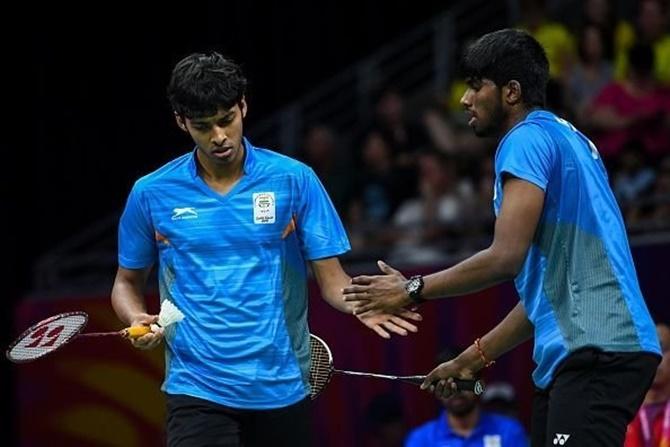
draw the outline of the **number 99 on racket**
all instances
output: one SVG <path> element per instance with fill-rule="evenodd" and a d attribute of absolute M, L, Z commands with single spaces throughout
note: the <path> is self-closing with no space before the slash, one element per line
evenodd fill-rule
<path fill-rule="evenodd" d="M 9 347 L 6 352 L 6 358 L 15 363 L 24 363 L 38 359 L 60 348 L 76 338 L 84 337 L 116 336 L 126 338 L 138 338 L 152 331 L 149 326 L 141 326 L 129 327 L 119 331 L 81 333 L 88 320 L 88 315 L 84 312 L 76 311 L 63 313 L 50 317 L 35 324 L 22 333 Z"/>
<path fill-rule="evenodd" d="M 331 378 L 334 373 L 345 375 L 400 381 L 417 385 L 421 385 L 427 376 L 423 375 L 400 376 L 381 374 L 336 369 L 333 364 L 333 357 L 329 347 L 324 340 L 313 334 L 310 334 L 310 345 L 311 361 L 310 374 L 311 400 L 315 399 L 328 384 Z M 453 379 L 456 386 L 459 391 L 471 391 L 478 395 L 484 392 L 484 383 L 480 380 L 473 380 Z"/>

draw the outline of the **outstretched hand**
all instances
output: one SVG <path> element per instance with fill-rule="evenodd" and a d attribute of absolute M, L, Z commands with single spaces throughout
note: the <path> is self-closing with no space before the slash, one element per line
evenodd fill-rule
<path fill-rule="evenodd" d="M 418 322 L 422 320 L 422 316 L 415 312 L 405 309 L 401 309 L 393 313 L 387 313 L 371 311 L 361 314 L 356 314 L 356 317 L 365 325 L 371 329 L 383 338 L 389 339 L 392 333 L 406 337 L 410 332 L 414 333 L 418 331 L 417 326 L 413 324 L 410 320 Z"/>
<path fill-rule="evenodd" d="M 403 274 L 382 261 L 378 261 L 377 264 L 384 275 L 363 275 L 355 277 L 351 280 L 351 285 L 343 289 L 344 300 L 354 304 L 354 314 L 359 315 L 369 312 L 384 313 L 392 314 L 410 304 L 411 301 L 405 289 L 405 284 L 407 280 Z"/>

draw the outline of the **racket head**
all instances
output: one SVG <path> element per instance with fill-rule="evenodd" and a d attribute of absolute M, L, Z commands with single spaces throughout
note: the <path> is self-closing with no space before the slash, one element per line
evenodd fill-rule
<path fill-rule="evenodd" d="M 310 389 L 310 396 L 313 401 L 329 383 L 333 373 L 333 358 L 329 347 L 323 340 L 314 334 L 310 334 L 310 373 L 309 377 Z"/>
<path fill-rule="evenodd" d="M 43 320 L 33 325 L 22 333 L 19 337 L 13 341 L 6 351 L 6 358 L 15 363 L 26 363 L 40 358 L 58 349 L 66 344 L 81 332 L 87 323 L 88 319 L 88 315 L 84 312 L 77 311 L 58 314 Z"/>

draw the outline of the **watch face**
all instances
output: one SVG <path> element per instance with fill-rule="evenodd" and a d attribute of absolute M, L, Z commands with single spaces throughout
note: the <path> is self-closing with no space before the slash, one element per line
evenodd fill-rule
<path fill-rule="evenodd" d="M 419 288 L 420 284 L 419 280 L 415 278 L 410 280 L 407 285 L 407 290 L 409 293 L 414 292 Z"/>

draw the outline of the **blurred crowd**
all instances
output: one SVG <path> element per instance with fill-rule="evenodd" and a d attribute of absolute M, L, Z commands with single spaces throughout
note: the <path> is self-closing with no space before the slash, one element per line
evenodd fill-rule
<path fill-rule="evenodd" d="M 447 262 L 490 243 L 493 218 L 492 203 L 494 142 L 477 138 L 468 127 L 459 100 L 465 90 L 464 81 L 456 76 L 447 92 L 428 101 L 414 101 L 392 86 L 381 87 L 373 99 L 374 112 L 368 121 L 344 138 L 327 125 L 317 123 L 306 130 L 299 158 L 312 167 L 320 177 L 347 226 L 353 248 L 352 260 L 384 258 L 393 263 L 426 264 Z M 668 0 L 640 0 L 635 3 L 635 13 L 628 18 L 609 0 L 583 0 L 577 21 L 565 23 L 551 17 L 543 0 L 520 0 L 521 21 L 516 26 L 527 30 L 543 44 L 550 61 L 551 80 L 547 95 L 547 108 L 573 123 L 595 143 L 608 169 L 609 178 L 631 234 L 670 230 L 670 6 Z"/>

